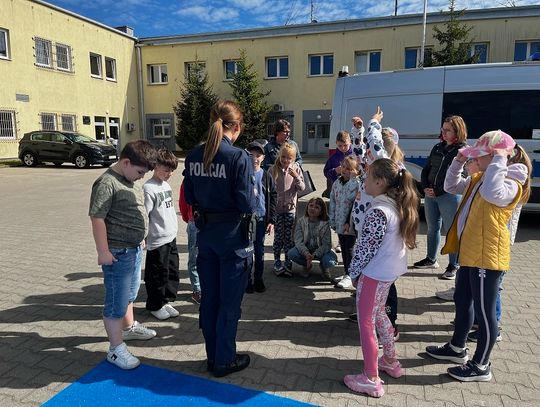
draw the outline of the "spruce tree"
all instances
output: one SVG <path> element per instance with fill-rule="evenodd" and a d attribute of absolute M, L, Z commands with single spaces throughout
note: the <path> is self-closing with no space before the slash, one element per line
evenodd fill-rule
<path fill-rule="evenodd" d="M 240 49 L 240 58 L 237 62 L 237 72 L 233 77 L 231 85 L 233 97 L 239 105 L 244 115 L 245 128 L 242 137 L 240 137 L 237 143 L 240 146 L 245 146 L 250 142 L 256 139 L 262 139 L 267 137 L 266 124 L 267 126 L 267 117 L 270 110 L 270 105 L 266 102 L 266 98 L 270 93 L 270 91 L 263 91 L 258 80 L 258 75 L 254 67 L 253 63 L 248 63 L 245 49 Z"/>
<path fill-rule="evenodd" d="M 202 64 L 196 61 L 193 65 L 181 87 L 180 94 L 180 99 L 173 108 L 177 119 L 176 130 L 176 139 L 178 144 L 183 150 L 187 150 L 191 149 L 206 139 L 209 126 L 210 111 L 213 105 L 217 102 L 218 98 L 208 83 L 208 77 Z"/>
<path fill-rule="evenodd" d="M 424 66 L 439 66 L 448 65 L 471 64 L 478 61 L 479 55 L 475 54 L 471 55 L 470 52 L 472 40 L 468 38 L 472 28 L 460 21 L 460 17 L 464 14 L 464 10 L 455 10 L 455 0 L 450 0 L 449 9 L 449 20 L 443 24 L 445 28 L 441 29 L 436 26 L 433 29 L 434 33 L 433 37 L 438 41 L 439 45 L 424 62 Z"/>

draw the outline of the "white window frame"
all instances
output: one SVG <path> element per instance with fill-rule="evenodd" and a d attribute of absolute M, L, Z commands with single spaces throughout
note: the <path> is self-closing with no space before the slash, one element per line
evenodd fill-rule
<path fill-rule="evenodd" d="M 152 128 L 152 137 L 154 138 L 163 139 L 167 139 L 172 137 L 172 122 L 170 119 L 160 118 L 152 118 L 154 119 L 149 119 L 151 120 Z M 157 135 L 156 133 L 156 129 L 161 129 L 161 135 Z M 168 128 L 169 130 L 169 135 L 165 135 L 165 129 Z"/>
<path fill-rule="evenodd" d="M 370 50 L 365 50 L 355 51 L 354 55 L 355 59 L 355 73 L 372 72 L 379 72 L 381 71 L 382 61 L 382 50 L 380 49 L 374 49 Z M 370 70 L 371 55 L 376 53 L 380 53 L 379 64 L 379 71 L 374 71 Z M 357 65 L 356 67 L 357 58 L 359 55 L 363 55 L 365 54 L 366 56 L 366 65 L 363 70 L 359 70 Z"/>
<path fill-rule="evenodd" d="M 109 57 L 105 57 L 105 74 L 106 80 L 115 82 L 117 81 L 116 68 L 116 60 L 113 58 Z M 112 72 L 112 76 L 109 76 L 107 64 L 111 62 Z"/>
<path fill-rule="evenodd" d="M 406 51 L 409 50 L 415 50 L 416 52 L 416 56 L 415 67 L 413 68 L 406 68 L 405 66 L 406 60 L 404 62 L 404 69 L 412 69 L 419 68 L 420 59 L 421 47 L 405 47 L 404 52 L 404 57 L 406 58 Z M 424 51 L 424 60 L 429 50 L 432 54 L 435 48 L 432 46 L 425 46 Z M 368 64 L 369 62 L 369 57 L 368 59 Z"/>
<path fill-rule="evenodd" d="M 335 62 L 333 58 L 335 54 L 331 53 L 325 53 L 323 54 L 312 54 L 308 55 L 308 76 L 311 77 L 316 77 L 325 76 L 329 77 L 334 75 L 334 64 Z M 320 57 L 320 73 L 318 74 L 312 74 L 311 72 L 312 60 L 313 57 Z M 332 73 L 324 73 L 324 57 L 328 57 L 326 56 L 331 56 L 333 61 L 332 64 Z"/>
<path fill-rule="evenodd" d="M 40 114 L 41 124 L 41 130 L 46 131 L 53 131 L 57 130 L 57 114 L 55 113 L 47 112 L 43 112 Z"/>
<path fill-rule="evenodd" d="M 36 65 L 42 67 L 52 68 L 52 41 L 48 40 L 38 37 L 34 37 L 35 62 Z M 46 58 L 46 61 L 40 60 L 40 58 Z"/>
<path fill-rule="evenodd" d="M 2 28 L 0 28 L 0 33 L 3 33 L 3 45 L 5 49 L 5 56 L 4 54 L 0 54 L 0 59 L 4 59 L 9 60 L 10 58 L 9 38 L 9 30 Z M 1 43 L 0 46 L 2 45 Z"/>
<path fill-rule="evenodd" d="M 521 40 L 515 41 L 514 46 L 519 43 L 520 44 L 526 44 L 526 50 L 525 59 L 519 61 L 527 61 L 527 57 L 528 59 L 532 53 L 531 48 L 532 43 L 536 43 L 540 42 L 540 37 L 539 39 L 531 40 Z M 514 56 L 514 61 L 515 59 L 515 54 Z"/>
<path fill-rule="evenodd" d="M 70 114 L 62 114 L 61 117 L 61 123 L 62 131 L 66 131 L 73 132 L 77 131 L 76 120 L 76 115 Z"/>
<path fill-rule="evenodd" d="M 62 71 L 71 72 L 72 70 L 71 55 L 71 47 L 68 45 L 60 43 L 56 43 L 55 45 L 56 55 L 56 67 L 57 69 Z M 66 50 L 66 59 L 67 67 L 64 66 L 60 66 L 59 61 L 59 49 L 63 49 L 62 48 Z"/>
<path fill-rule="evenodd" d="M 167 64 L 148 64 L 148 83 L 152 85 L 159 85 L 168 84 L 168 75 Z M 154 75 L 151 73 L 155 72 L 157 80 L 153 80 Z M 165 75 L 165 80 L 163 80 L 163 75 Z"/>
<path fill-rule="evenodd" d="M 280 57 L 267 57 L 265 61 L 265 70 L 266 70 L 265 74 L 265 79 L 285 79 L 289 77 L 287 73 L 287 75 L 281 75 L 280 68 L 280 61 L 283 60 L 287 60 L 287 65 L 289 57 L 287 56 L 282 56 Z M 269 76 L 268 69 L 268 64 L 270 60 L 276 60 L 277 68 L 276 73 L 277 71 L 277 76 Z"/>
<path fill-rule="evenodd" d="M 90 69 L 91 77 L 96 78 L 102 79 L 103 72 L 102 71 L 102 59 L 101 55 L 94 53 L 91 52 L 89 55 Z M 96 58 L 98 70 L 99 72 L 98 74 L 92 73 L 92 58 Z"/>
<path fill-rule="evenodd" d="M 471 45 L 469 51 L 469 56 L 471 57 L 474 55 L 476 46 L 485 45 L 486 47 L 486 61 L 484 62 L 476 62 L 479 63 L 488 63 L 489 61 L 489 56 L 490 46 L 489 42 L 477 42 L 475 43 L 471 43 Z"/>
<path fill-rule="evenodd" d="M 239 60 L 235 59 L 226 59 L 228 60 L 223 60 L 224 80 L 225 81 L 231 81 L 234 79 L 231 77 L 227 77 L 227 63 L 234 63 L 234 69 L 233 76 L 238 74 L 238 64 Z"/>
<path fill-rule="evenodd" d="M 8 140 L 17 138 L 16 119 L 16 115 L 15 110 L 0 110 L 0 140 Z"/>
<path fill-rule="evenodd" d="M 184 63 L 185 75 L 185 79 L 187 80 L 189 76 L 190 73 L 197 63 L 201 68 L 199 72 L 199 80 L 203 79 L 206 73 L 206 62 L 204 61 L 189 61 L 191 62 L 186 62 Z"/>

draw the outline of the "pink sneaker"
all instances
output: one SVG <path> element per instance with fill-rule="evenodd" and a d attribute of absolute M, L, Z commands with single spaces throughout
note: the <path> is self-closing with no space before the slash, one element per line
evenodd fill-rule
<path fill-rule="evenodd" d="M 395 361 L 394 363 L 390 364 L 384 359 L 384 356 L 380 356 L 378 360 L 378 366 L 379 370 L 385 372 L 390 376 L 394 378 L 398 378 L 402 376 L 403 372 L 402 367 L 399 361 Z"/>
<path fill-rule="evenodd" d="M 363 393 L 373 397 L 382 397 L 384 394 L 384 389 L 382 385 L 384 382 L 379 378 L 374 381 L 369 380 L 366 375 L 363 373 L 356 375 L 346 375 L 344 378 L 344 382 L 346 386 L 354 392 Z"/>

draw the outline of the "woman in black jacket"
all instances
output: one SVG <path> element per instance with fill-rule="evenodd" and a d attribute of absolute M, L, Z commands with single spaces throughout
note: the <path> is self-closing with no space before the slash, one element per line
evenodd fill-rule
<path fill-rule="evenodd" d="M 444 182 L 448 168 L 460 149 L 466 145 L 467 131 L 465 123 L 460 116 L 450 116 L 444 120 L 441 130 L 441 137 L 442 141 L 434 146 L 422 171 L 421 180 L 425 195 L 424 204 L 427 227 L 427 257 L 413 264 L 415 268 L 438 268 L 437 254 L 441 236 L 441 227 L 449 229 L 458 207 L 461 196 L 444 192 Z M 459 266 L 457 262 L 457 253 L 451 253 L 449 257 L 449 265 L 440 278 L 454 280 Z"/>

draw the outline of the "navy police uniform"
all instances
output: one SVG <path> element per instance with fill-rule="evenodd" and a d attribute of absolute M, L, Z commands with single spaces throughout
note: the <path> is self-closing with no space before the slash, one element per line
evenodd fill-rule
<path fill-rule="evenodd" d="M 205 170 L 203 161 L 204 145 L 198 146 L 188 154 L 185 163 L 184 177 L 185 199 L 194 209 L 198 230 L 197 243 L 198 247 L 197 266 L 201 284 L 202 298 L 200 309 L 200 326 L 204 334 L 209 367 L 228 365 L 236 360 L 236 337 L 237 327 L 241 314 L 241 303 L 246 286 L 253 259 L 253 247 L 246 233 L 246 218 L 256 210 L 256 200 L 254 194 L 254 184 L 253 165 L 246 151 L 233 146 L 230 140 L 224 135 L 216 155 L 208 170 Z"/>

